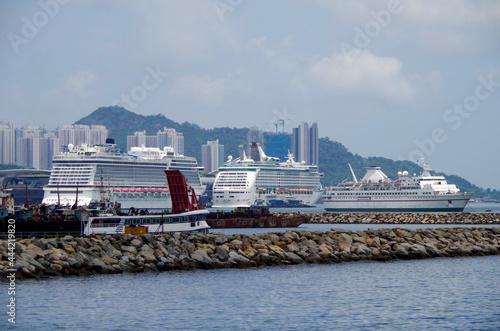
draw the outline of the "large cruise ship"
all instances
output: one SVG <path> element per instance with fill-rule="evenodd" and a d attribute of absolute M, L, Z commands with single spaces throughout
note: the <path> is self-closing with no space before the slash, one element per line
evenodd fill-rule
<path fill-rule="evenodd" d="M 290 154 L 287 161 L 279 163 L 279 159 L 266 156 L 261 147 L 254 143 L 251 147 L 251 154 L 248 158 L 240 146 L 240 157 L 233 160 L 230 156 L 227 161 L 219 170 L 213 186 L 213 208 L 222 208 L 248 207 L 254 205 L 269 205 L 271 201 L 286 201 L 292 199 L 306 205 L 313 205 L 321 196 L 323 192 L 320 181 L 321 174 L 316 165 L 309 165 L 295 162 Z"/>
<path fill-rule="evenodd" d="M 168 185 L 164 170 L 179 169 L 199 197 L 204 193 L 205 186 L 201 184 L 197 162 L 195 158 L 175 154 L 172 148 L 166 147 L 162 150 L 157 148 L 134 147 L 126 154 L 121 152 L 114 143 L 113 139 L 108 139 L 105 145 L 85 146 L 68 146 L 69 151 L 58 154 L 53 159 L 53 167 L 48 184 L 44 188 L 44 197 L 42 203 L 49 205 L 74 206 L 84 206 L 97 201 L 108 201 L 112 203 L 120 203 L 122 209 L 133 207 L 137 209 L 171 209 L 171 203 Z"/>
<path fill-rule="evenodd" d="M 357 180 L 351 165 L 349 165 L 354 179 L 345 180 L 337 186 L 327 189 L 323 196 L 324 207 L 328 211 L 411 211 L 458 212 L 463 210 L 473 193 L 463 193 L 453 184 L 448 184 L 444 176 L 433 176 L 429 173 L 432 169 L 423 159 L 423 170 L 421 174 L 410 176 L 407 171 L 398 173 L 398 179 L 393 181 L 381 171 L 380 167 L 372 166 L 364 168 L 368 171 L 362 179 Z"/>

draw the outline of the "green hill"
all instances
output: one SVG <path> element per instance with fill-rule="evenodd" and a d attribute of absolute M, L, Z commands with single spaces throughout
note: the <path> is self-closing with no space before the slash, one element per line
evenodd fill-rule
<path fill-rule="evenodd" d="M 116 143 L 122 150 L 126 150 L 126 135 L 132 135 L 137 131 L 146 130 L 147 135 L 154 135 L 165 127 L 172 128 L 184 134 L 185 154 L 189 156 L 194 156 L 201 164 L 201 145 L 205 144 L 207 140 L 219 139 L 220 143 L 224 145 L 225 159 L 229 155 L 237 155 L 239 145 L 245 145 L 248 128 L 232 128 L 226 127 L 210 129 L 205 129 L 193 124 L 185 122 L 181 124 L 171 120 L 161 114 L 145 116 L 136 114 L 121 107 L 115 106 L 111 107 L 101 107 L 86 117 L 79 120 L 74 124 L 99 125 L 105 125 L 110 132 L 109 136 L 115 139 Z M 319 157 L 320 171 L 324 173 L 323 183 L 329 185 L 335 185 L 345 179 L 352 177 L 348 164 L 350 163 L 357 177 L 362 177 L 365 173 L 364 167 L 372 165 L 379 166 L 392 179 L 397 178 L 397 172 L 406 170 L 410 173 L 421 173 L 421 166 L 409 161 L 394 161 L 390 159 L 379 157 L 364 157 L 352 153 L 342 144 L 325 137 L 319 139 Z M 480 188 L 461 177 L 439 173 L 447 177 L 448 182 L 455 184 L 463 191 L 475 191 L 475 197 L 489 196 L 500 200 L 500 191 Z"/>
<path fill-rule="evenodd" d="M 74 124 L 95 125 L 103 125 L 107 127 L 109 131 L 109 137 L 114 138 L 116 143 L 122 150 L 126 150 L 127 146 L 127 135 L 133 135 L 134 132 L 146 130 L 146 135 L 154 135 L 165 127 L 174 129 L 184 135 L 184 153 L 188 156 L 194 156 L 201 164 L 201 146 L 209 140 L 219 139 L 219 142 L 224 145 L 225 159 L 229 155 L 236 155 L 238 152 L 238 145 L 246 145 L 246 137 L 249 129 L 245 129 L 224 127 L 211 129 L 206 129 L 202 128 L 197 125 L 185 122 L 180 124 L 167 118 L 162 114 L 145 116 L 137 114 L 120 107 L 114 106 L 110 107 L 101 107 L 86 117 L 79 120 Z"/>

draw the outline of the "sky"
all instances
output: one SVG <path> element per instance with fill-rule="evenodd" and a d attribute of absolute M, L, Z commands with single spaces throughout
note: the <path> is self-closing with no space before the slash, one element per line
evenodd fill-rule
<path fill-rule="evenodd" d="M 50 0 L 28 1 L 0 0 L 0 119 L 12 119 L 16 127 L 24 125 L 42 125 L 51 130 L 62 124 L 71 124 L 102 106 L 119 105 L 141 115 L 162 114 L 178 122 L 191 122 L 205 128 L 256 126 L 264 130 L 275 131 L 277 119 L 285 119 L 285 132 L 303 122 L 318 122 L 319 136 L 343 143 L 351 152 L 364 156 L 378 156 L 399 160 L 416 160 L 423 156 L 434 170 L 461 176 L 479 186 L 500 189 L 500 0 L 371 1 L 283 0 L 189 0 L 175 1 L 143 0 Z"/>

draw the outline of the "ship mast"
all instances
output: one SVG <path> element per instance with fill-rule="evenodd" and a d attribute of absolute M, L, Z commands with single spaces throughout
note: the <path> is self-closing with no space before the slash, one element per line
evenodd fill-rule
<path fill-rule="evenodd" d="M 357 183 L 358 183 L 357 179 L 353 170 L 349 162 L 348 164 L 353 177 L 354 182 Z"/>

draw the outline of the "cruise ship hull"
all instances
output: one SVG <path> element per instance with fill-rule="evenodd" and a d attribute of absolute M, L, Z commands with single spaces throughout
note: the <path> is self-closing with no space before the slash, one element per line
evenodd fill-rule
<path fill-rule="evenodd" d="M 259 145 L 254 142 L 251 147 L 252 158 L 247 158 L 244 152 L 240 152 L 240 157 L 235 160 L 230 157 L 226 163 L 220 168 L 213 186 L 213 208 L 226 208 L 249 207 L 253 205 L 262 206 L 268 206 L 279 201 L 293 200 L 300 204 L 309 205 L 315 204 L 324 192 L 320 180 L 322 174 L 318 172 L 318 166 L 295 162 L 290 153 L 287 162 L 281 162 L 276 158 L 267 157 Z"/>
<path fill-rule="evenodd" d="M 462 212 L 473 193 L 465 193 L 463 194 L 457 194 L 429 196 L 422 196 L 416 199 L 388 199 L 385 197 L 382 199 L 367 199 L 362 197 L 358 197 L 359 199 L 347 201 L 343 200 L 323 200 L 325 210 L 329 211 L 346 212 L 364 212 L 375 211 L 398 212 Z"/>
<path fill-rule="evenodd" d="M 138 192 L 125 192 L 126 191 L 132 191 L 128 189 L 123 189 L 124 192 L 111 192 L 106 193 L 107 200 L 111 203 L 120 203 L 122 211 L 131 207 L 143 209 L 171 209 L 170 193 L 166 192 L 156 193 L 154 189 L 150 189 L 153 193 L 146 189 L 142 190 L 135 190 Z M 76 201 L 76 206 L 86 206 L 95 201 L 100 201 L 102 200 L 99 188 L 83 189 L 79 189 L 78 199 L 76 193 L 76 189 L 71 193 L 57 194 L 55 188 L 46 187 L 43 203 L 49 205 L 74 206 Z"/>
<path fill-rule="evenodd" d="M 196 159 L 194 158 L 176 155 L 169 151 L 155 148 L 145 148 L 131 149 L 138 155 L 125 154 L 118 151 L 113 143 L 103 146 L 99 146 L 74 148 L 70 151 L 54 156 L 53 165 L 49 182 L 44 188 L 44 197 L 42 203 L 47 205 L 78 206 L 86 206 L 93 202 L 100 201 L 108 203 L 120 203 L 122 211 L 133 207 L 137 209 L 171 209 L 170 193 L 164 170 L 171 169 L 179 169 L 198 195 L 202 195 L 206 187 L 201 184 Z"/>

